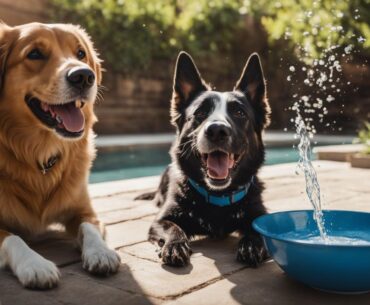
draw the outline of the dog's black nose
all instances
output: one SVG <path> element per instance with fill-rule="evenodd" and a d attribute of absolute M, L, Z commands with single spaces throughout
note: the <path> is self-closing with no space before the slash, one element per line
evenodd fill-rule
<path fill-rule="evenodd" d="M 205 130 L 205 133 L 208 139 L 214 142 L 225 140 L 227 138 L 231 136 L 231 128 L 229 127 L 225 124 L 221 122 L 213 122 L 207 126 Z"/>
<path fill-rule="evenodd" d="M 81 90 L 86 89 L 92 87 L 95 81 L 95 75 L 93 71 L 91 69 L 87 68 L 75 67 L 68 71 L 67 76 L 67 81 L 74 87 Z"/>

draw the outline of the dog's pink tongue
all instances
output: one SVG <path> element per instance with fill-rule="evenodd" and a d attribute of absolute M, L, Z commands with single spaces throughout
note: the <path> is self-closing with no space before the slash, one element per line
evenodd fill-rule
<path fill-rule="evenodd" d="M 228 177 L 229 173 L 229 168 L 231 168 L 234 164 L 234 160 L 231 158 L 229 158 L 229 155 L 225 153 L 212 153 L 208 155 L 207 162 L 207 168 L 208 174 L 211 178 L 216 179 L 225 179 Z"/>
<path fill-rule="evenodd" d="M 52 106 L 53 110 L 56 114 L 60 116 L 63 121 L 63 124 L 66 129 L 71 132 L 78 132 L 82 130 L 83 130 L 85 121 L 84 115 L 81 110 L 80 108 L 76 108 L 74 103 L 67 103 L 69 104 Z"/>

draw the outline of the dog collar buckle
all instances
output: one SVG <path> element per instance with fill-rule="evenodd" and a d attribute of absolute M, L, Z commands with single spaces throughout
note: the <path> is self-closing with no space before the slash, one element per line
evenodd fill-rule
<path fill-rule="evenodd" d="M 39 163 L 38 166 L 42 174 L 45 175 L 52 169 L 59 159 L 59 156 L 53 156 L 49 158 L 46 163 Z"/>

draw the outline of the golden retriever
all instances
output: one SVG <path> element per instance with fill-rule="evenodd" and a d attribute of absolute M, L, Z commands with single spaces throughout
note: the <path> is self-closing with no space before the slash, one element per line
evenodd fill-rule
<path fill-rule="evenodd" d="M 0 23 L 0 261 L 11 269 L 23 286 L 33 288 L 50 288 L 58 284 L 60 275 L 56 266 L 29 248 L 21 238 L 36 236 L 45 231 L 51 224 L 60 223 L 64 225 L 67 232 L 76 237 L 81 248 L 83 267 L 90 272 L 98 274 L 107 274 L 116 272 L 120 264 L 120 257 L 115 252 L 107 247 L 102 237 L 100 225 L 92 208 L 87 188 L 89 170 L 95 153 L 92 126 L 96 120 L 93 110 L 93 106 L 101 79 L 100 61 L 87 34 L 80 27 L 67 24 L 46 24 L 34 23 L 13 27 Z"/>

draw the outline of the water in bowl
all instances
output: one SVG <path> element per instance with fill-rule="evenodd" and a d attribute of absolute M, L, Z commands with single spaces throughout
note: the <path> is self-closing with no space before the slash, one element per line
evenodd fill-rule
<path fill-rule="evenodd" d="M 370 246 L 370 232 L 365 231 L 349 230 L 331 231 L 325 233 L 327 234 L 325 239 L 322 238 L 319 232 L 314 232 L 307 230 L 301 231 L 290 231 L 279 235 L 280 238 L 286 240 L 290 240 L 295 242 L 311 244 L 326 245 L 333 245 L 366 246 Z"/>

